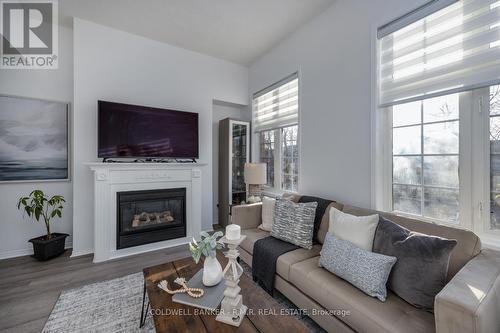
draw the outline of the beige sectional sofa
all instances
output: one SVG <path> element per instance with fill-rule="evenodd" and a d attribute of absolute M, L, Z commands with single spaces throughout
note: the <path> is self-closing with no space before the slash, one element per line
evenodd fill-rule
<path fill-rule="evenodd" d="M 311 250 L 299 249 L 286 253 L 278 258 L 275 279 L 275 288 L 302 309 L 307 309 L 312 319 L 329 332 L 448 332 L 500 332 L 500 253 L 492 250 L 482 250 L 479 238 L 472 232 L 466 230 L 433 224 L 386 213 L 382 213 L 333 202 L 325 211 L 318 234 L 319 242 L 323 243 L 329 225 L 329 211 L 332 206 L 347 213 L 360 216 L 378 213 L 390 220 L 414 231 L 457 240 L 458 243 L 452 253 L 449 266 L 449 282 L 436 298 L 434 314 L 416 308 L 389 291 L 386 302 L 382 302 L 365 294 L 348 283 L 318 265 L 321 244 L 315 245 Z M 242 227 L 242 233 L 248 237 L 241 245 L 241 258 L 248 266 L 252 264 L 253 244 L 259 239 L 269 236 L 269 233 L 256 227 L 261 223 L 261 204 L 253 204 L 233 207 L 232 222 Z M 296 195 L 292 200 L 298 200 Z"/>

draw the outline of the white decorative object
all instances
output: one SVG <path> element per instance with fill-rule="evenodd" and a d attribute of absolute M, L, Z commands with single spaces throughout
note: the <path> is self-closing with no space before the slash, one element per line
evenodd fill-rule
<path fill-rule="evenodd" d="M 207 256 L 204 261 L 203 274 L 202 281 L 204 286 L 210 287 L 217 285 L 222 279 L 222 268 L 216 257 Z"/>
<path fill-rule="evenodd" d="M 161 289 L 172 295 L 179 293 L 186 293 L 190 296 L 194 298 L 199 298 L 203 296 L 204 294 L 204 290 L 200 288 L 190 288 L 186 285 L 186 281 L 185 278 L 184 278 L 179 277 L 174 280 L 174 282 L 182 287 L 182 288 L 175 290 L 170 290 L 168 287 L 168 282 L 165 280 L 160 281 L 157 286 Z"/>
<path fill-rule="evenodd" d="M 148 252 L 189 243 L 190 238 L 201 233 L 201 208 L 202 204 L 201 173 L 200 167 L 207 165 L 200 163 L 193 164 L 181 163 L 108 163 L 96 162 L 86 164 L 94 173 L 94 257 L 93 262 L 95 263 L 136 254 Z M 144 190 L 165 189 L 171 188 L 186 188 L 186 237 L 169 240 L 117 250 L 116 243 L 117 213 L 116 204 L 117 192 Z"/>
<path fill-rule="evenodd" d="M 245 182 L 249 188 L 249 198 L 247 198 L 248 203 L 253 203 L 258 202 L 262 194 L 262 185 L 266 184 L 267 182 L 266 170 L 267 166 L 265 163 L 245 163 L 244 168 L 244 176 Z"/>
<path fill-rule="evenodd" d="M 231 240 L 239 240 L 241 236 L 241 228 L 239 225 L 233 224 L 229 224 L 231 225 L 226 226 L 226 236 L 225 234 L 226 239 Z"/>
<path fill-rule="evenodd" d="M 238 284 L 239 284 L 240 278 L 243 273 L 243 269 L 237 261 L 239 254 L 237 247 L 247 236 L 241 236 L 241 238 L 234 240 L 230 240 L 225 237 L 223 237 L 220 241 L 228 245 L 229 250 L 225 254 L 229 261 L 223 272 L 224 279 L 227 287 L 224 293 L 224 298 L 221 303 L 220 313 L 217 315 L 216 320 L 234 326 L 239 326 L 244 318 L 247 311 L 247 306 L 243 305 L 242 300 L 242 296 L 240 293 L 241 289 Z"/>
<path fill-rule="evenodd" d="M 221 241 L 217 239 L 223 235 L 222 231 L 217 231 L 210 235 L 205 231 L 200 232 L 201 239 L 197 242 L 194 238 L 189 244 L 189 249 L 196 264 L 197 264 L 203 255 L 205 257 L 202 281 L 203 284 L 208 287 L 216 285 L 222 280 L 222 268 L 216 257 L 216 251 L 221 249 L 225 246 Z"/>

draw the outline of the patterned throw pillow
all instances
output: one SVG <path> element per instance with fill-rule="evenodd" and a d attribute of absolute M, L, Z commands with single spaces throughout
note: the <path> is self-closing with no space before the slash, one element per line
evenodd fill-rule
<path fill-rule="evenodd" d="M 276 201 L 274 217 L 274 223 L 272 227 L 271 236 L 288 242 L 307 249 L 311 249 L 314 227 L 314 221 L 317 204 L 317 202 L 303 203 L 295 203 L 289 200 L 281 199 Z"/>
<path fill-rule="evenodd" d="M 387 296 L 386 284 L 392 268 L 396 261 L 396 257 L 388 256 L 364 250 L 347 241 L 336 238 L 333 234 L 327 233 L 324 244 L 320 253 L 320 262 L 323 267 L 351 284 L 370 296 L 375 297 L 384 302 Z"/>

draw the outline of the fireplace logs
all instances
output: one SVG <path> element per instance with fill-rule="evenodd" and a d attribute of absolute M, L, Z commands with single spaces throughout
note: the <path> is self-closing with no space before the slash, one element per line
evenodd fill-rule
<path fill-rule="evenodd" d="M 164 211 L 160 213 L 156 212 L 151 213 L 143 212 L 139 214 L 135 214 L 132 223 L 132 227 L 138 227 L 163 223 L 170 223 L 174 221 L 174 218 L 171 211 Z"/>

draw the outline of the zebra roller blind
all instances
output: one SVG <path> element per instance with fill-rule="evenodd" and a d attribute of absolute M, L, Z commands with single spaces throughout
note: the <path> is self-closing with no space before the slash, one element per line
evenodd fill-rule
<path fill-rule="evenodd" d="M 379 106 L 383 107 L 410 101 L 488 86 L 500 82 L 500 0 L 459 0 L 397 30 L 387 33 L 381 33 L 382 29 L 388 31 L 388 26 L 379 28 L 378 51 L 378 68 Z"/>
<path fill-rule="evenodd" d="M 294 74 L 253 95 L 253 127 L 255 132 L 285 127 L 298 124 L 298 112 L 299 108 L 298 99 L 298 93 L 299 85 L 297 73 Z"/>

